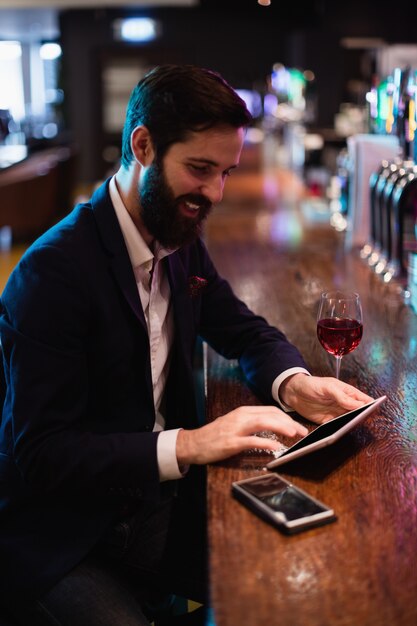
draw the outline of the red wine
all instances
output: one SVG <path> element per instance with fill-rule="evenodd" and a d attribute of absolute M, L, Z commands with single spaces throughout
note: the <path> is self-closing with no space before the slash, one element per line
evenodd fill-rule
<path fill-rule="evenodd" d="M 362 323 L 356 320 L 345 318 L 324 318 L 319 321 L 317 325 L 317 335 L 321 344 L 326 351 L 336 356 L 343 356 L 354 350 L 360 342 L 363 332 L 363 327 Z"/>

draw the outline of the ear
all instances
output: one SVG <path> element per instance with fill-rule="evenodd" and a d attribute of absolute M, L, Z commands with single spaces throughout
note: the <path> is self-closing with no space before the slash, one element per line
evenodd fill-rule
<path fill-rule="evenodd" d="M 133 131 L 131 135 L 131 148 L 136 161 L 143 166 L 148 166 L 153 161 L 155 154 L 152 139 L 147 127 L 143 126 L 138 126 Z"/>

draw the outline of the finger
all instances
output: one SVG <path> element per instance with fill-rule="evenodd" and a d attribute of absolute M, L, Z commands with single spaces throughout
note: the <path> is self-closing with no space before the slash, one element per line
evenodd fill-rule
<path fill-rule="evenodd" d="M 274 440 L 264 437 L 253 435 L 242 440 L 241 450 L 251 450 L 256 449 L 274 452 L 274 451 L 278 450 L 282 450 L 282 442 Z"/>
<path fill-rule="evenodd" d="M 328 404 L 331 402 L 338 403 L 341 407 L 352 408 L 357 408 L 373 400 L 373 398 L 356 388 L 335 378 L 325 378 L 321 381 L 322 383 L 320 393 L 321 401 Z"/>
<path fill-rule="evenodd" d="M 374 399 L 367 395 L 360 392 L 358 393 L 351 393 L 349 389 L 335 389 L 334 398 L 342 407 L 351 409 L 358 408 L 369 402 Z"/>
<path fill-rule="evenodd" d="M 264 431 L 272 431 L 272 432 L 290 437 L 294 437 L 298 435 L 303 436 L 308 433 L 308 429 L 284 413 L 277 415 L 264 415 L 248 416 L 240 431 L 241 435 L 249 435 L 255 432 Z"/>
<path fill-rule="evenodd" d="M 284 411 L 276 406 L 272 405 L 244 405 L 234 410 L 243 411 L 248 414 L 255 415 L 265 414 L 276 415 L 288 415 Z"/>
<path fill-rule="evenodd" d="M 338 381 L 340 386 L 345 392 L 347 394 L 355 398 L 360 399 L 365 399 L 369 401 L 375 399 L 363 392 L 356 387 L 347 383 L 341 382 L 343 381 Z"/>
<path fill-rule="evenodd" d="M 237 412 L 240 417 L 252 419 L 261 418 L 281 419 L 293 421 L 291 416 L 287 413 L 281 409 L 275 406 L 267 406 L 242 406 L 237 409 L 231 413 Z"/>

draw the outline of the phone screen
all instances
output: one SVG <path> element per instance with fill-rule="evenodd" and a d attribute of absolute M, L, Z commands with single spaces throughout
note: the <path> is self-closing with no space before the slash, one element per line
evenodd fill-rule
<path fill-rule="evenodd" d="M 327 508 L 310 499 L 293 486 L 281 480 L 275 475 L 265 476 L 249 481 L 245 484 L 240 484 L 241 488 L 247 491 L 273 510 L 283 514 L 288 521 L 311 516 L 327 510 Z"/>

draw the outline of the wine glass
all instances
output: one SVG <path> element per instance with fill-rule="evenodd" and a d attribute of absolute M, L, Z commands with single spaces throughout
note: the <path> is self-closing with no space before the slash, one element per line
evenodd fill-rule
<path fill-rule="evenodd" d="M 317 318 L 317 335 L 320 342 L 324 349 L 329 353 L 335 356 L 336 360 L 336 378 L 339 378 L 341 360 L 343 356 L 351 352 L 359 345 L 363 333 L 362 312 L 360 298 L 358 294 L 353 292 L 329 291 L 321 294 Z"/>

